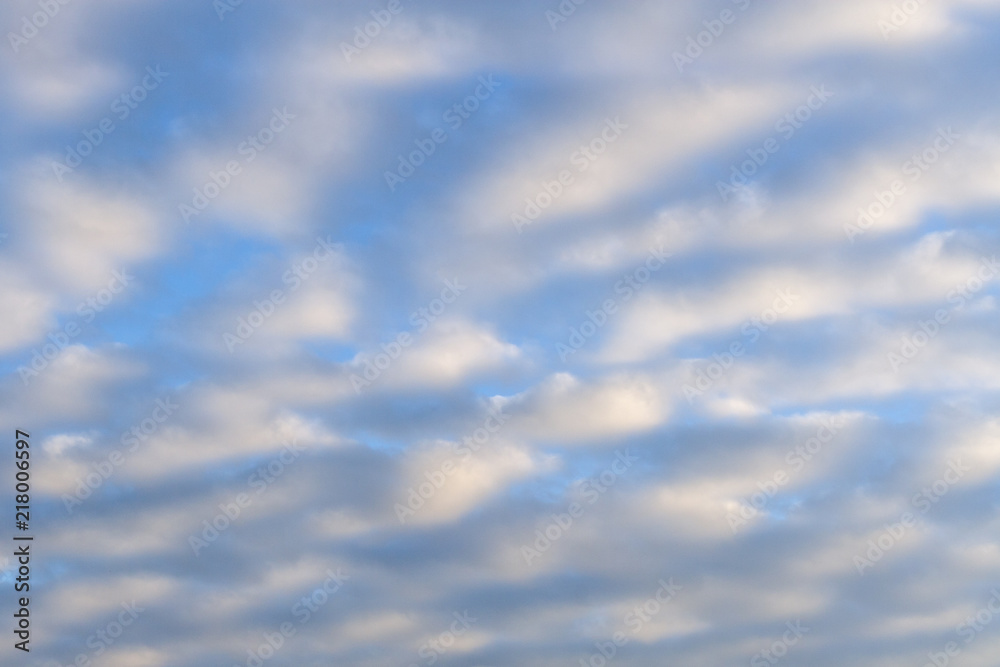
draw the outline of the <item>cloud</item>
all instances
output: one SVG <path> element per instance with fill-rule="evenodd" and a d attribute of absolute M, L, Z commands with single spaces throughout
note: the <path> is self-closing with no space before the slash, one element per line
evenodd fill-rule
<path fill-rule="evenodd" d="M 781 665 L 918 665 L 956 641 L 963 664 L 991 664 L 997 648 L 988 624 L 967 643 L 957 629 L 989 603 L 997 564 L 997 231 L 996 37 L 1000 16 L 987 0 L 609 3 L 514 0 L 504 3 L 232 3 L 111 1 L 62 4 L 31 39 L 0 58 L 7 132 L 0 181 L 0 424 L 30 436 L 32 557 L 32 655 L 39 666 L 89 659 L 123 667 L 220 664 L 403 665 L 762 664 L 782 650 Z M 110 114 L 115 126 L 72 171 L 56 173 L 52 165 Z M 122 119 L 111 107 L 151 66 L 170 74 Z M 34 0 L 0 8 L 0 21 L 15 35 L 42 5 Z M 124 602 L 144 609 L 112 642 L 95 639 L 116 623 Z M 680 586 L 668 603 L 655 598 L 665 580 Z M 402 158 L 414 171 L 390 186 Z M 789 624 L 809 629 L 785 646 Z M 6 643 L 0 663 L 21 657 Z"/>

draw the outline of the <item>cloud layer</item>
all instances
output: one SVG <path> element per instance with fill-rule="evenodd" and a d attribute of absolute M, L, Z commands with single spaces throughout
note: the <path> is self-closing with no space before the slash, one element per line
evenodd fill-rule
<path fill-rule="evenodd" d="M 1000 575 L 996 493 L 1000 462 L 998 334 L 1000 146 L 995 68 L 1000 12 L 987 0 L 894 3 L 853 1 L 503 2 L 42 2 L 18 1 L 0 8 L 8 39 L 0 59 L 7 149 L 0 158 L 0 308 L 0 424 L 31 433 L 33 484 L 32 653 L 0 645 L 3 663 L 127 667 L 465 665 L 808 665 L 995 664 Z"/>

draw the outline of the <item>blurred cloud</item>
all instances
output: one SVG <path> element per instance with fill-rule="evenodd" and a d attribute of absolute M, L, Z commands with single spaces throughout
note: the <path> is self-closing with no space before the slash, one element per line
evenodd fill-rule
<path fill-rule="evenodd" d="M 0 645 L 0 662 L 50 667 L 87 659 L 114 667 L 198 667 L 223 664 L 382 665 L 760 664 L 796 623 L 809 629 L 780 656 L 781 665 L 921 665 L 955 641 L 963 665 L 994 665 L 997 642 L 985 631 L 968 640 L 956 630 L 989 602 L 997 576 L 998 374 L 996 323 L 1000 138 L 995 67 L 1000 14 L 991 0 L 608 3 L 544 0 L 248 3 L 17 0 L 0 9 L 7 39 L 0 57 L 4 146 L 0 172 L 0 423 L 32 433 L 32 529 L 42 550 L 33 561 L 31 657 Z M 170 73 L 119 113 L 151 67 Z M 124 604 L 143 609 L 109 642 Z M 656 599 L 664 580 L 680 586 L 667 602 Z M 55 169 L 74 150 L 83 157 L 71 170 Z M 390 188 L 401 160 L 413 170 Z"/>

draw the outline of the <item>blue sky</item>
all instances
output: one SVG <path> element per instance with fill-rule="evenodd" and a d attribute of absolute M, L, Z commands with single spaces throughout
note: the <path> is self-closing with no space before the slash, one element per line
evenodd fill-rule
<path fill-rule="evenodd" d="M 995 66 L 1000 15 L 990 1 L 721 1 L 299 2 L 14 0 L 0 9 L 3 149 L 0 153 L 0 423 L 31 433 L 34 535 L 31 654 L 0 645 L 3 664 L 51 667 L 82 661 L 113 667 L 252 665 L 450 666 L 859 665 L 993 665 L 1000 645 L 997 493 L 1000 462 L 998 331 L 1000 164 Z"/>

